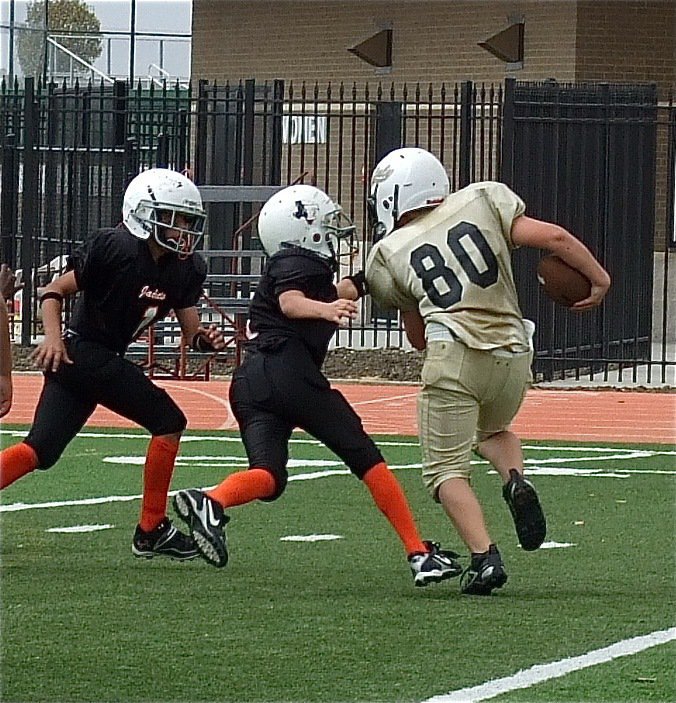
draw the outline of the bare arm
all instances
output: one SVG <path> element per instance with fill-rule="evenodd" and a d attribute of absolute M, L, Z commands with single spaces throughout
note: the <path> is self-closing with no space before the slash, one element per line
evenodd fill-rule
<path fill-rule="evenodd" d="M 13 391 L 12 388 L 12 354 L 9 330 L 9 318 L 4 296 L 0 296 L 0 418 L 8 413 L 11 408 Z"/>
<path fill-rule="evenodd" d="M 279 295 L 280 309 L 285 316 L 291 319 L 321 319 L 333 322 L 337 324 L 344 324 L 357 316 L 357 306 L 354 301 L 342 298 L 330 303 L 313 300 L 306 297 L 300 290 L 288 290 Z"/>
<path fill-rule="evenodd" d="M 207 347 L 211 347 L 214 351 L 218 351 L 224 348 L 225 342 L 222 331 L 213 323 L 206 328 L 202 326 L 197 310 L 194 306 L 187 308 L 175 310 L 176 317 L 181 327 L 183 337 L 186 343 L 201 351 L 210 351 Z M 196 347 L 193 343 L 196 334 L 203 339 L 202 348 Z"/>
<path fill-rule="evenodd" d="M 359 298 L 359 294 L 355 285 L 349 278 L 342 278 L 335 286 L 339 297 L 348 300 L 356 300 Z"/>
<path fill-rule="evenodd" d="M 402 319 L 404 328 L 408 339 L 414 348 L 420 351 L 426 349 L 425 328 L 424 321 L 418 310 L 413 310 L 406 312 L 402 312 Z"/>
<path fill-rule="evenodd" d="M 43 342 L 38 345 L 33 355 L 33 359 L 36 365 L 44 370 L 51 370 L 55 372 L 59 367 L 61 363 L 72 363 L 67 353 L 62 337 L 61 321 L 62 303 L 59 299 L 47 298 L 42 304 L 42 313 L 45 336 Z M 70 271 L 51 282 L 43 291 L 43 297 L 49 293 L 57 294 L 63 298 L 76 292 L 78 288 L 74 272 Z"/>
<path fill-rule="evenodd" d="M 611 280 L 608 273 L 584 244 L 564 228 L 558 225 L 522 215 L 514 220 L 511 231 L 512 242 L 517 246 L 525 246 L 547 250 L 558 256 L 572 267 L 584 274 L 590 281 L 592 286 L 590 296 L 574 305 L 572 309 L 581 311 L 595 307 L 601 303 L 610 286 Z"/>

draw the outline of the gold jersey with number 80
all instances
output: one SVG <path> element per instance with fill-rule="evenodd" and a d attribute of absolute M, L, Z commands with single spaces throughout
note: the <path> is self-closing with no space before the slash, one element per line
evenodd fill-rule
<path fill-rule="evenodd" d="M 448 327 L 455 337 L 471 348 L 487 350 L 501 348 L 516 352 L 528 350 L 528 338 L 524 326 L 511 267 L 511 252 L 514 247 L 510 236 L 513 220 L 525 212 L 524 202 L 503 183 L 480 181 L 447 196 L 443 203 L 414 221 L 394 231 L 375 244 L 368 257 L 366 273 L 370 294 L 383 307 L 409 311 L 418 309 L 426 325 L 432 322 Z"/>

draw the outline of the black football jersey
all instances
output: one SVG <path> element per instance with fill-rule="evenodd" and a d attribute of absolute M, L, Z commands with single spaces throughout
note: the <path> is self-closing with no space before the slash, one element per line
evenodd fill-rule
<path fill-rule="evenodd" d="M 206 275 L 205 261 L 196 253 L 184 259 L 168 252 L 155 261 L 146 242 L 135 237 L 124 226 L 97 231 L 70 255 L 67 267 L 74 272 L 80 293 L 74 307 L 68 327 L 85 339 L 100 343 L 120 354 L 124 354 L 129 344 L 151 324 L 165 317 L 169 311 L 192 307 L 199 300 Z"/>
<path fill-rule="evenodd" d="M 323 363 L 330 340 L 338 326 L 332 322 L 316 319 L 290 319 L 283 314 L 279 305 L 279 295 L 285 291 L 299 290 L 308 298 L 323 302 L 334 302 L 338 297 L 334 282 L 334 270 L 330 262 L 310 252 L 295 247 L 278 252 L 269 259 L 262 274 L 251 303 L 249 325 L 251 333 L 256 335 L 250 344 L 252 348 L 274 348 L 283 341 L 292 338 L 302 340 L 318 367 Z"/>

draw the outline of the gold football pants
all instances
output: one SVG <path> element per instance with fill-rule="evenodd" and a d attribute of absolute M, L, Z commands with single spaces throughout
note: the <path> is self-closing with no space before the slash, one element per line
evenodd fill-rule
<path fill-rule="evenodd" d="M 423 457 L 423 481 L 436 500 L 439 486 L 447 479 L 457 477 L 469 477 L 471 452 L 474 445 L 493 434 L 507 429 L 520 407 L 532 380 L 531 368 L 532 352 L 513 353 L 503 350 L 484 351 L 470 348 L 455 340 L 442 341 L 428 341 L 426 356 L 422 371 L 423 386 L 418 397 L 418 424 Z"/>

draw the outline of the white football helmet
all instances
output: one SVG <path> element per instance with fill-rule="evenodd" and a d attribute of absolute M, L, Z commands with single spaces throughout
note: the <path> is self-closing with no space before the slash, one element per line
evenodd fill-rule
<path fill-rule="evenodd" d="M 137 176 L 128 184 L 123 201 L 123 222 L 133 235 L 143 240 L 148 240 L 151 235 L 160 246 L 182 256 L 187 256 L 193 253 L 204 232 L 206 217 L 198 187 L 185 176 L 172 170 L 160 168 L 150 168 Z M 179 232 L 179 237 L 175 239 L 167 238 L 165 232 L 169 228 Z M 188 227 L 180 226 L 176 219 L 176 215 L 183 215 L 189 223 Z"/>
<path fill-rule="evenodd" d="M 369 221 L 376 240 L 392 232 L 399 218 L 406 213 L 418 209 L 433 206 L 441 203 L 450 191 L 449 179 L 441 162 L 432 154 L 424 149 L 407 147 L 394 150 L 385 156 L 377 165 L 371 177 L 368 204 Z"/>
<path fill-rule="evenodd" d="M 272 256 L 284 247 L 298 247 L 312 252 L 324 258 L 336 261 L 341 256 L 354 254 L 358 249 L 354 240 L 355 226 L 339 205 L 335 204 L 327 194 L 317 188 L 309 185 L 300 184 L 287 187 L 273 195 L 264 205 L 259 213 L 258 226 L 259 238 L 267 255 Z M 347 243 L 347 251 L 341 252 L 341 242 Z"/>

